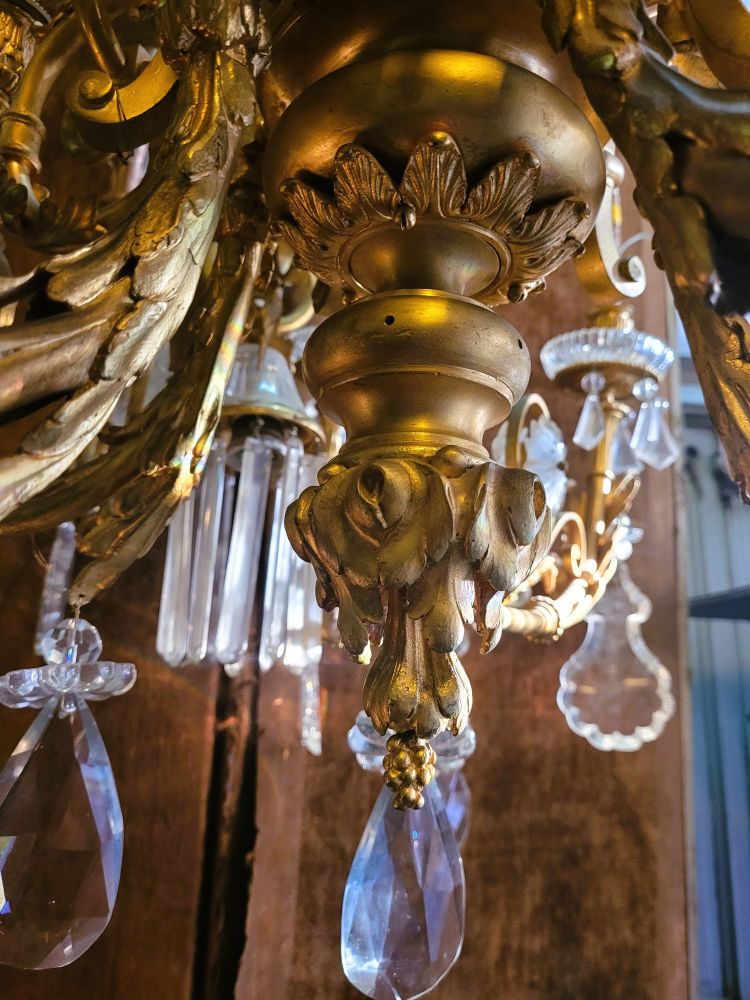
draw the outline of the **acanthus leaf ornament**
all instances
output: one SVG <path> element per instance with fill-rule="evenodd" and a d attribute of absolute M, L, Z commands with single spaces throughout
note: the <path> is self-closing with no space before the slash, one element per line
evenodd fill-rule
<path fill-rule="evenodd" d="M 295 551 L 316 568 L 325 608 L 339 607 L 342 639 L 353 657 L 362 653 L 368 641 L 375 640 L 374 657 L 365 686 L 365 707 L 377 730 L 415 731 L 418 737 L 429 738 L 447 728 L 457 734 L 465 726 L 471 706 L 471 687 L 455 652 L 463 637 L 464 625 L 476 621 L 488 650 L 499 639 L 499 604 L 504 593 L 517 587 L 548 551 L 552 524 L 540 480 L 524 470 L 504 469 L 447 447 L 438 451 L 430 461 L 394 457 L 348 468 L 338 463 L 321 471 L 321 486 L 309 488 L 287 513 L 287 526 Z"/>
<path fill-rule="evenodd" d="M 523 149 L 499 163 L 470 190 L 463 158 L 456 140 L 443 132 L 422 140 L 411 155 L 398 186 L 370 151 L 355 143 L 340 147 L 333 166 L 333 198 L 300 179 L 288 179 L 281 188 L 294 222 L 280 221 L 277 229 L 295 251 L 299 265 L 311 271 L 329 285 L 343 287 L 348 298 L 379 290 L 387 276 L 360 272 L 355 252 L 373 239 L 378 243 L 388 230 L 426 230 L 439 219 L 442 238 L 456 237 L 485 247 L 476 249 L 485 268 L 484 254 L 490 248 L 494 264 L 478 287 L 470 287 L 472 298 L 489 303 L 519 301 L 543 286 L 544 276 L 583 249 L 573 234 L 590 212 L 584 201 L 568 198 L 532 211 L 540 174 L 540 162 L 533 152 Z"/>

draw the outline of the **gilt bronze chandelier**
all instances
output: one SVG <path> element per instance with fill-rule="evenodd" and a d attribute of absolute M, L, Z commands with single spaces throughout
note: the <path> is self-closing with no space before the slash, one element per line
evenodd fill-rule
<path fill-rule="evenodd" d="M 664 340 L 634 328 L 631 303 L 646 286 L 641 259 L 623 248 L 619 199 L 626 161 L 691 346 L 707 405 L 740 489 L 747 492 L 750 380 L 746 351 L 749 122 L 750 14 L 733 3 L 552 0 L 449 2 L 118 0 L 0 0 L 0 203 L 7 253 L 0 282 L 0 533 L 59 529 L 47 576 L 38 647 L 47 665 L 12 672 L 0 681 L 0 702 L 42 710 L 0 779 L 0 845 L 17 785 L 44 734 L 63 722 L 80 766 L 98 769 L 98 799 L 86 785 L 102 848 L 107 903 L 72 926 L 52 922 L 37 891 L 31 930 L 20 916 L 27 868 L 0 852 L 0 961 L 39 969 L 72 962 L 104 930 L 114 903 L 122 855 L 121 817 L 104 747 L 86 702 L 126 692 L 136 679 L 134 666 L 100 661 L 101 641 L 80 611 L 148 550 L 171 521 L 158 645 L 168 663 L 220 660 L 231 671 L 247 654 L 259 562 L 267 562 L 260 667 L 284 658 L 302 676 L 319 656 L 324 612 L 334 615 L 344 648 L 369 667 L 351 745 L 362 767 L 382 768 L 386 785 L 356 856 L 344 901 L 342 957 L 346 975 L 361 992 L 379 1000 L 423 996 L 449 971 L 461 948 L 464 898 L 459 831 L 444 809 L 473 745 L 471 685 L 459 656 L 467 625 L 476 630 L 486 654 L 508 633 L 548 642 L 587 620 L 587 641 L 563 669 L 559 703 L 571 727 L 601 749 L 631 750 L 658 736 L 673 710 L 669 676 L 639 635 L 650 608 L 626 570 L 636 532 L 628 517 L 645 465 L 661 471 L 678 457 L 660 390 L 674 357 Z M 588 476 L 574 487 L 565 476 L 565 444 L 542 397 L 526 394 L 532 363 L 511 306 L 543 291 L 546 277 L 571 258 L 592 302 L 588 326 L 553 337 L 541 352 L 546 376 L 581 396 L 582 414 L 572 443 L 588 452 Z M 597 665 L 609 655 L 601 623 L 619 619 L 641 700 L 608 718 L 596 696 L 607 683 Z M 412 909 L 396 911 L 394 900 L 409 878 Z M 417 882 L 427 928 L 413 926 Z M 431 886 L 427 857 L 443 874 Z"/>

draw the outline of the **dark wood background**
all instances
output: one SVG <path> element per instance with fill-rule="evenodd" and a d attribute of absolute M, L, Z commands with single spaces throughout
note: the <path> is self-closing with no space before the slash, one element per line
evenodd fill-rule
<path fill-rule="evenodd" d="M 107 658 L 135 661 L 140 679 L 131 694 L 94 707 L 116 774 L 126 825 L 125 861 L 119 901 L 109 930 L 74 967 L 46 974 L 0 969 L 2 1000 L 182 1000 L 355 1000 L 358 995 L 345 981 L 339 964 L 339 916 L 345 877 L 378 788 L 377 779 L 359 770 L 345 742 L 360 703 L 362 671 L 331 650 L 323 669 L 324 755 L 315 760 L 298 746 L 296 681 L 277 667 L 259 683 L 252 671 L 228 685 L 215 669 L 171 670 L 157 662 L 154 647 L 164 542 L 87 611 L 103 635 Z M 468 887 L 466 943 L 459 963 L 433 996 L 440 1000 L 688 1000 L 689 974 L 685 764 L 680 717 L 673 720 L 660 740 L 635 754 L 601 754 L 570 732 L 555 704 L 558 669 L 582 639 L 580 628 L 554 646 L 540 646 L 508 635 L 493 654 L 479 658 L 475 644 L 465 661 L 474 687 L 478 751 L 465 769 L 473 794 L 472 830 L 464 853 Z M 679 584 L 676 571 L 675 476 L 649 472 L 633 516 L 648 532 L 631 564 L 634 577 L 654 601 L 654 615 L 644 630 L 650 645 L 671 670 L 681 699 Z M 0 606 L 3 616 L 0 671 L 34 663 L 32 634 L 41 577 L 29 539 L 0 539 Z M 547 337 L 585 323 L 586 304 L 569 267 L 551 278 L 548 291 L 510 314 L 535 355 Z M 652 274 L 650 290 L 639 308 L 639 324 L 659 335 L 665 332 L 661 276 Z M 33 716 L 2 709 L 0 756 L 5 759 Z M 543 384 L 537 377 L 559 422 L 570 432 L 580 404 Z"/>

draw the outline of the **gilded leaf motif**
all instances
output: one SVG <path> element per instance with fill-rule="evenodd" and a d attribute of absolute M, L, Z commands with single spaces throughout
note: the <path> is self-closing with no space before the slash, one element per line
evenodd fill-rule
<path fill-rule="evenodd" d="M 420 142 L 409 159 L 398 187 L 372 154 L 357 144 L 343 145 L 336 156 L 333 173 L 333 199 L 300 180 L 287 180 L 282 189 L 294 222 L 282 221 L 278 229 L 295 251 L 299 262 L 327 284 L 343 286 L 351 297 L 364 291 L 349 269 L 348 247 L 359 246 L 363 237 L 384 227 L 413 228 L 425 220 L 443 219 L 455 226 L 479 226 L 492 235 L 504 262 L 489 285 L 477 294 L 486 302 L 513 301 L 524 296 L 532 286 L 541 285 L 543 276 L 582 247 L 571 234 L 587 212 L 586 206 L 567 199 L 530 214 L 540 177 L 540 165 L 535 153 L 524 149 L 497 164 L 469 193 L 464 160 L 456 141 L 446 133 L 437 133 Z"/>
<path fill-rule="evenodd" d="M 521 582 L 543 556 L 550 542 L 550 516 L 539 479 L 524 470 L 506 470 L 449 447 L 436 453 L 432 463 L 413 459 L 387 458 L 348 469 L 341 459 L 322 471 L 322 486 L 308 489 L 286 515 L 293 548 L 315 566 L 325 607 L 339 606 L 342 636 L 349 651 L 357 655 L 371 635 L 370 626 L 385 621 L 384 635 L 366 682 L 365 705 L 377 729 L 415 730 L 425 738 L 449 726 L 456 732 L 464 725 L 470 706 L 470 687 L 454 651 L 463 637 L 464 625 L 475 621 L 486 652 L 499 640 L 504 592 Z"/>
<path fill-rule="evenodd" d="M 402 593 L 392 592 L 389 599 L 389 613 L 383 642 L 366 678 L 364 692 L 364 706 L 376 729 L 383 734 L 389 728 L 399 731 L 414 730 L 421 738 L 429 738 L 448 728 L 456 734 L 466 726 L 472 703 L 471 688 L 463 667 L 454 652 L 442 653 L 434 651 L 422 636 L 422 623 L 411 619 L 405 612 Z"/>
<path fill-rule="evenodd" d="M 163 148 L 159 177 L 145 179 L 143 198 L 129 217 L 100 240 L 76 252 L 55 258 L 38 269 L 36 277 L 16 285 L 15 297 L 32 293 L 32 307 L 48 313 L 57 307 L 59 313 L 51 320 L 54 337 L 68 340 L 67 351 L 80 362 L 72 367 L 66 385 L 54 369 L 35 379 L 40 402 L 56 388 L 67 393 L 51 413 L 26 436 L 16 454 L 0 459 L 0 519 L 46 488 L 66 470 L 103 428 L 123 392 L 146 369 L 161 346 L 173 336 L 191 305 L 224 201 L 240 136 L 240 123 L 230 124 L 235 115 L 218 100 L 220 81 L 229 59 L 219 56 L 208 73 L 201 57 L 186 71 L 181 83 L 175 120 Z M 39 363 L 34 331 L 25 344 L 4 360 L 7 374 L 13 374 L 17 384 L 28 384 Z M 107 321 L 93 332 L 91 323 L 103 298 L 107 300 Z M 12 410 L 18 401 L 16 393 L 0 396 L 0 411 Z M 22 323 L 1 335 L 22 340 L 29 328 Z M 210 170 L 204 160 L 210 150 Z"/>
<path fill-rule="evenodd" d="M 345 216 L 359 223 L 393 222 L 399 200 L 399 194 L 390 178 L 377 161 L 367 150 L 355 144 L 348 144 L 337 152 L 334 174 L 334 191 L 337 202 Z"/>
<path fill-rule="evenodd" d="M 442 134 L 420 143 L 410 158 L 404 173 L 400 189 L 404 202 L 413 207 L 418 215 L 428 215 L 450 218 L 458 216 L 466 199 L 467 185 L 463 158 L 456 143 L 451 137 Z"/>
<path fill-rule="evenodd" d="M 466 216 L 502 234 L 519 226 L 530 209 L 539 180 L 540 166 L 538 158 L 528 150 L 496 165 L 471 192 L 463 209 Z"/>

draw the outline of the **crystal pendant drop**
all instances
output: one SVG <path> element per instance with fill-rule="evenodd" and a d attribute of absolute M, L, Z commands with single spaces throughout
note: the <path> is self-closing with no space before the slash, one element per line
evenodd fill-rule
<path fill-rule="evenodd" d="M 667 417 L 669 403 L 665 400 L 656 399 L 643 405 L 633 438 L 633 450 L 647 464 L 658 471 L 663 471 L 679 459 L 680 449 L 672 434 Z"/>
<path fill-rule="evenodd" d="M 634 386 L 634 395 L 642 402 L 631 441 L 633 450 L 639 459 L 658 471 L 663 471 L 679 459 L 680 449 L 672 434 L 668 421 L 669 402 L 656 398 L 658 391 L 658 384 L 655 379 L 645 378 Z"/>
<path fill-rule="evenodd" d="M 610 460 L 611 470 L 615 475 L 623 475 L 640 472 L 643 468 L 643 464 L 633 450 L 631 443 L 631 413 L 620 420 L 613 438 Z"/>
<path fill-rule="evenodd" d="M 392 805 L 392 793 L 386 788 L 381 792 L 363 834 L 348 877 L 343 901 L 341 948 L 342 962 L 347 979 L 366 996 L 378 1000 L 408 1000 L 425 995 L 441 981 L 459 957 L 463 941 L 465 908 L 465 883 L 462 860 L 437 781 L 425 786 L 425 807 L 419 810 L 396 811 Z"/>
<path fill-rule="evenodd" d="M 110 920 L 119 885 L 123 847 L 122 816 L 111 767 L 99 730 L 83 698 L 71 694 L 76 711 L 60 716 L 58 698 L 49 699 L 0 773 L 0 963 L 26 969 L 47 969 L 65 966 L 76 960 L 99 938 Z"/>
<path fill-rule="evenodd" d="M 599 395 L 605 384 L 604 376 L 596 372 L 588 372 L 582 379 L 581 386 L 587 394 L 584 403 L 573 438 L 575 444 L 585 450 L 593 450 L 603 437 L 605 432 L 605 420 L 602 406 Z"/>
<path fill-rule="evenodd" d="M 463 849 L 468 837 L 471 814 L 471 793 L 469 785 L 462 768 L 456 770 L 439 772 L 437 778 L 444 800 L 446 813 L 458 845 L 459 850 Z"/>
<path fill-rule="evenodd" d="M 635 585 L 629 575 L 626 564 L 622 563 L 593 611 L 587 618 L 587 629 L 583 644 L 561 669 L 557 702 L 571 729 L 600 751 L 634 751 L 659 737 L 675 710 L 670 673 L 647 646 L 640 627 L 650 616 L 651 602 Z"/>

